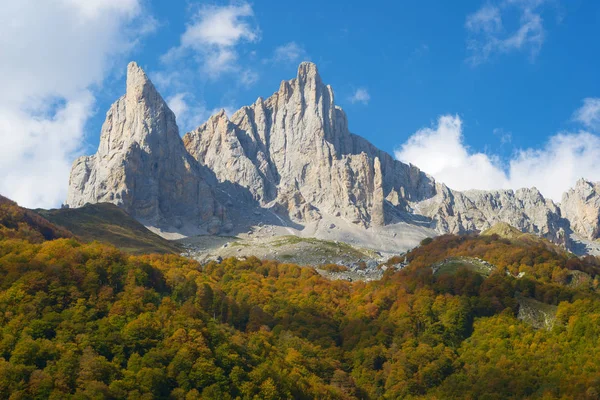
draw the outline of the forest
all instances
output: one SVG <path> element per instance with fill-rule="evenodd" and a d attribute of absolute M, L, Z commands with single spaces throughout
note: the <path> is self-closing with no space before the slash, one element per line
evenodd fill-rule
<path fill-rule="evenodd" d="M 203 264 L 175 255 L 131 255 L 99 242 L 83 244 L 66 231 L 10 202 L 0 202 L 0 399 L 337 399 L 478 399 L 535 398 L 596 399 L 600 397 L 600 298 L 598 294 L 600 264 L 595 257 L 577 258 L 545 243 L 513 241 L 496 236 L 442 236 L 426 242 L 406 255 L 411 265 L 400 271 L 388 268 L 382 280 L 367 283 L 327 280 L 312 268 L 254 258 L 225 260 Z M 521 297 L 557 307 L 551 328 L 541 330 L 518 318 Z M 451 273 L 434 273 L 431 266 L 450 257 L 477 257 L 497 267 L 488 277 L 463 267 Z"/>

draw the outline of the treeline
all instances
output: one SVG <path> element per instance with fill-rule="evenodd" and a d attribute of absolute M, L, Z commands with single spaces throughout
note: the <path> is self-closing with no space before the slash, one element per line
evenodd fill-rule
<path fill-rule="evenodd" d="M 381 281 L 366 283 L 327 280 L 310 268 L 249 258 L 202 265 L 182 257 L 165 255 L 131 256 L 100 243 L 82 244 L 71 238 L 32 243 L 26 231 L 20 238 L 14 229 L 0 240 L 0 398 L 225 399 L 271 399 L 486 398 L 597 398 L 600 390 L 600 301 L 595 290 L 596 259 L 580 260 L 547 248 L 521 245 L 497 238 L 441 237 L 407 254 L 412 267 L 397 273 L 388 270 Z M 516 294 L 559 306 L 553 330 L 536 330 L 516 318 L 519 308 Z M 452 256 L 476 256 L 500 266 L 488 279 L 464 268 L 451 275 L 432 275 L 431 264 Z M 569 274 L 572 269 L 588 272 L 590 284 L 576 286 L 558 278 L 557 270 Z M 527 272 L 521 279 L 514 278 L 518 272 Z"/>

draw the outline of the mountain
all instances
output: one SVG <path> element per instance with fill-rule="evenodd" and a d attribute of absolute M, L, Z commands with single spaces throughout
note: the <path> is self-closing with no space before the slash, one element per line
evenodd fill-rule
<path fill-rule="evenodd" d="M 127 94 L 111 107 L 102 130 L 101 142 L 97 155 L 79 158 L 72 169 L 67 205 L 78 208 L 86 203 L 112 202 L 163 235 L 228 232 L 237 234 L 246 232 L 254 226 L 269 225 L 276 227 L 275 234 L 291 234 L 343 241 L 387 251 L 400 251 L 413 247 L 426 237 L 444 233 L 463 233 L 485 230 L 500 222 L 508 223 L 523 232 L 535 233 L 556 243 L 567 244 L 571 234 L 589 241 L 597 233 L 592 212 L 578 212 L 584 205 L 591 207 L 599 197 L 595 192 L 591 200 L 571 193 L 562 208 L 535 189 L 483 191 L 475 190 L 461 192 L 450 189 L 413 165 L 404 164 L 349 130 L 346 114 L 335 102 L 333 88 L 324 84 L 314 63 L 301 63 L 296 78 L 282 82 L 277 92 L 237 111 L 229 119 L 223 110 L 180 139 L 174 116 L 142 70 L 134 62 L 128 66 Z"/>
<path fill-rule="evenodd" d="M 102 128 L 99 149 L 95 155 L 80 157 L 74 163 L 71 173 L 66 204 L 72 207 L 80 207 L 88 203 L 110 202 L 119 206 L 146 225 L 184 232 L 193 231 L 217 232 L 222 221 L 222 209 L 217 202 L 202 170 L 184 148 L 174 115 L 142 69 L 135 62 L 128 65 L 126 94 L 110 107 Z"/>
<path fill-rule="evenodd" d="M 21 207 L 15 202 L 0 195 L 0 240 L 7 239 L 19 239 L 28 241 L 32 243 L 39 243 L 63 238 L 80 240 L 84 242 L 98 241 L 111 244 L 123 251 L 134 254 L 142 254 L 157 253 L 172 254 L 181 252 L 180 247 L 152 232 L 122 209 L 110 203 L 88 204 L 77 209 L 32 210 Z"/>
<path fill-rule="evenodd" d="M 345 114 L 335 103 L 332 88 L 323 84 L 314 64 L 302 63 L 296 79 L 282 83 L 279 91 L 264 101 L 260 97 L 252 106 L 240 108 L 229 121 L 224 112 L 217 114 L 196 130 L 185 135 L 184 142 L 188 151 L 202 164 L 213 170 L 219 180 L 235 182 L 248 189 L 256 201 L 264 207 L 270 207 L 276 204 L 286 209 L 290 217 L 298 221 L 307 222 L 321 219 L 323 214 L 336 215 L 363 226 L 384 225 L 383 204 L 382 165 L 375 151 L 360 138 L 349 134 Z M 404 166 L 402 174 L 409 178 L 410 167 Z M 404 179 L 407 185 L 416 185 L 409 179 Z"/>
<path fill-rule="evenodd" d="M 525 246 L 535 246 L 545 248 L 555 252 L 565 252 L 565 243 L 559 243 L 560 247 L 556 242 L 552 242 L 538 235 L 530 233 L 525 233 L 505 222 L 500 222 L 479 234 L 483 237 L 493 237 L 494 235 L 500 238 L 511 241 L 513 244 L 517 244 Z"/>

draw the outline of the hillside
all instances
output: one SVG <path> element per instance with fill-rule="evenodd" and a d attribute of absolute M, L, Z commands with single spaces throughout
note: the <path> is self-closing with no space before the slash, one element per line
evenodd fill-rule
<path fill-rule="evenodd" d="M 72 209 L 36 210 L 41 215 L 53 223 L 69 230 L 84 242 L 98 241 L 111 244 L 124 251 L 135 254 L 160 253 L 176 253 L 180 251 L 177 245 L 153 233 L 117 206 L 109 203 L 101 203 L 97 204 L 88 204 L 80 208 Z"/>
<path fill-rule="evenodd" d="M 176 255 L 130 255 L 100 243 L 81 244 L 72 239 L 59 239 L 36 244 L 15 238 L 0 240 L 0 399 L 17 398 L 313 399 L 482 398 L 593 398 L 599 393 L 600 355 L 600 297 L 598 293 L 599 261 L 591 256 L 581 259 L 534 244 L 513 242 L 492 236 L 444 236 L 426 242 L 406 255 L 410 265 L 397 272 L 388 268 L 380 281 L 366 282 L 330 281 L 312 269 L 250 257 L 244 260 L 232 258 L 204 265 Z M 574 272 L 579 277 L 575 286 L 569 278 Z M 432 270 L 449 259 L 446 269 Z"/>
<path fill-rule="evenodd" d="M 52 223 L 46 219 L 34 212 L 19 206 L 11 200 L 0 195 L 0 238 L 15 238 L 26 239 L 32 242 L 37 243 L 47 240 L 72 237 L 72 234 L 67 230 Z"/>
<path fill-rule="evenodd" d="M 507 223 L 501 222 L 494 225 L 480 234 L 483 236 L 491 236 L 496 235 L 497 237 L 509 240 L 514 243 L 518 243 L 526 245 L 538 245 L 546 247 L 551 250 L 560 252 L 565 250 L 564 246 L 559 246 L 558 244 L 554 243 L 543 237 L 530 233 L 525 233 Z"/>

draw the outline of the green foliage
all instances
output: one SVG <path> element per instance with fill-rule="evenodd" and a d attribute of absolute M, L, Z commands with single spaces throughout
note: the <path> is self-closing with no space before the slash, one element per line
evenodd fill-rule
<path fill-rule="evenodd" d="M 423 239 L 420 243 L 421 246 L 425 246 L 431 243 L 432 243 L 433 239 L 430 237 L 426 237 L 428 238 Z"/>
<path fill-rule="evenodd" d="M 226 399 L 294 399 L 501 398 L 594 398 L 600 391 L 600 301 L 595 288 L 597 265 L 595 258 L 575 259 L 544 246 L 517 244 L 498 238 L 448 236 L 434 239 L 406 255 L 412 264 L 400 272 L 386 271 L 382 280 L 368 283 L 327 280 L 310 268 L 250 258 L 200 264 L 175 255 L 129 255 L 107 245 L 64 239 L 36 243 L 14 238 L 0 239 L 0 399 L 17 398 L 85 399 L 89 398 Z M 522 300 L 556 312 L 552 329 L 537 329 L 517 318 Z M 431 266 L 444 260 L 468 260 L 468 256 L 481 258 L 498 266 L 488 277 L 458 264 L 433 274 Z M 571 282 L 574 270 L 590 278 Z M 525 271 L 527 275 L 517 280 L 516 273 Z"/>

